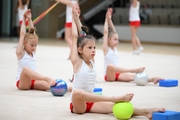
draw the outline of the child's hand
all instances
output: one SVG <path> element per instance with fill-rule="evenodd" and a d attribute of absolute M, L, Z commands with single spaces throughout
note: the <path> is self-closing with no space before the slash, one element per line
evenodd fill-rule
<path fill-rule="evenodd" d="M 108 8 L 107 15 L 110 20 L 112 18 L 112 14 L 113 10 L 112 8 Z"/>
<path fill-rule="evenodd" d="M 80 5 L 76 4 L 74 5 L 73 6 L 73 10 L 72 8 L 73 16 L 74 17 L 79 17 L 81 12 L 80 11 L 79 6 Z"/>
<path fill-rule="evenodd" d="M 32 17 L 31 10 L 29 9 L 28 8 L 26 15 L 26 17 L 29 21 Z"/>

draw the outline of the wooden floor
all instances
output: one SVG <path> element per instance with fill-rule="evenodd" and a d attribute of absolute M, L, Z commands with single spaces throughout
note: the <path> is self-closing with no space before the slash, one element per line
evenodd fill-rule
<path fill-rule="evenodd" d="M 165 44 L 161 43 L 163 44 L 157 43 L 159 44 L 151 43 L 142 43 L 143 47 L 144 47 L 144 51 L 142 52 L 146 53 L 150 53 L 163 54 L 180 55 L 180 45 L 171 45 Z M 44 39 L 40 38 L 39 41 L 39 45 L 43 45 L 58 46 L 66 46 L 68 47 L 66 43 L 67 42 L 63 40 L 53 39 Z M 118 49 L 121 51 L 132 52 L 132 47 L 130 42 L 120 42 L 118 46 Z M 0 38 L 0 42 L 19 43 L 18 42 L 18 38 Z M 101 49 L 102 43 L 102 41 L 97 41 L 97 49 Z"/>

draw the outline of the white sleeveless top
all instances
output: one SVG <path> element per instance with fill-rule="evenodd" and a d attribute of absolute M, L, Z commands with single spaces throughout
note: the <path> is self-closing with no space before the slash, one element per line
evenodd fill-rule
<path fill-rule="evenodd" d="M 114 50 L 110 48 L 109 49 L 107 53 L 104 57 L 104 75 L 106 75 L 106 71 L 107 67 L 109 64 L 114 64 L 112 65 L 118 66 L 119 64 L 119 54 L 117 49 L 115 47 Z"/>
<path fill-rule="evenodd" d="M 135 7 L 134 8 L 132 4 L 131 4 L 129 12 L 129 21 L 140 21 L 139 12 L 140 3 L 141 2 L 137 1 L 137 6 Z"/>
<path fill-rule="evenodd" d="M 28 8 L 28 6 L 26 5 L 24 5 L 24 9 L 20 9 L 20 7 L 18 7 L 18 15 L 19 21 L 22 21 L 23 20 L 23 16 L 25 12 Z"/>
<path fill-rule="evenodd" d="M 71 7 L 67 5 L 66 8 L 66 23 L 70 22 L 71 24 L 72 20 L 72 7 Z M 70 0 L 71 2 L 75 4 L 76 3 L 78 2 L 75 0 Z"/>
<path fill-rule="evenodd" d="M 18 60 L 18 69 L 16 79 L 17 82 L 20 78 L 20 75 L 22 71 L 23 68 L 26 67 L 27 67 L 34 71 L 36 70 L 36 58 L 35 53 L 31 53 L 33 54 L 33 57 L 30 56 L 30 54 L 29 56 L 25 50 L 25 53 L 23 57 L 21 58 L 23 59 Z"/>
<path fill-rule="evenodd" d="M 72 92 L 71 93 L 71 97 L 72 99 L 72 94 L 75 89 L 80 89 L 86 92 L 92 93 L 95 87 L 96 81 L 96 69 L 94 64 L 93 61 L 90 61 L 93 67 L 94 68 L 89 68 L 89 67 L 84 61 L 83 59 L 82 66 L 79 72 L 75 73 L 74 72 L 73 88 Z"/>

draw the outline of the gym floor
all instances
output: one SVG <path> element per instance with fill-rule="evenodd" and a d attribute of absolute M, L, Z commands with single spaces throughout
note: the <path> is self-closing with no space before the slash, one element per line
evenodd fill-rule
<path fill-rule="evenodd" d="M 17 69 L 17 61 L 15 53 L 15 47 L 17 46 L 18 40 L 17 38 L 0 38 L 0 51 L 1 55 L 0 60 L 0 105 L 0 119 L 5 120 L 40 120 L 38 119 L 47 120 L 55 120 L 59 119 L 64 120 L 96 120 L 117 120 L 112 114 L 97 114 L 87 113 L 82 115 L 72 114 L 69 109 L 70 93 L 66 93 L 63 97 L 54 97 L 50 91 L 37 91 L 33 90 L 27 91 L 20 91 L 16 88 L 15 84 L 15 80 Z M 180 111 L 180 95 L 179 97 L 180 86 L 167 88 L 168 87 L 159 87 L 159 85 L 154 85 L 153 83 L 149 83 L 145 86 L 138 86 L 133 82 L 126 83 L 124 82 L 105 82 L 103 79 L 103 54 L 101 48 L 102 42 L 97 42 L 97 49 L 95 58 L 96 62 L 97 74 L 97 82 L 96 87 L 99 87 L 103 89 L 103 95 L 119 95 L 132 92 L 136 95 L 134 97 L 131 101 L 134 107 L 146 108 L 147 107 L 163 107 L 169 110 L 176 111 Z M 120 67 L 132 68 L 137 67 L 144 66 L 146 67 L 145 71 L 148 75 L 150 77 L 158 76 L 167 79 L 178 79 L 180 82 L 180 46 L 176 45 L 152 44 L 143 43 L 144 51 L 139 55 L 132 55 L 132 48 L 130 43 L 124 42 L 120 42 L 118 47 L 120 58 Z M 66 83 L 70 86 L 73 84 L 69 82 L 73 72 L 71 62 L 67 60 L 69 53 L 69 49 L 65 41 L 53 39 L 40 39 L 39 44 L 37 48 L 37 72 L 55 78 L 60 78 L 66 81 Z M 144 117 L 140 116 L 138 117 L 133 117 L 129 120 L 148 120 Z"/>

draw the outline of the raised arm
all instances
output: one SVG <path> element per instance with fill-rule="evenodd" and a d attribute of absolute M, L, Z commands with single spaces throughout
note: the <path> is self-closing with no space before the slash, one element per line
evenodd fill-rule
<path fill-rule="evenodd" d="M 18 61 L 20 59 L 21 59 L 24 54 L 24 50 L 23 46 L 24 42 L 24 38 L 26 33 L 26 27 L 25 23 L 26 19 L 26 15 L 27 11 L 26 11 L 23 16 L 24 16 L 22 22 L 22 24 L 20 30 L 20 36 L 18 45 L 16 49 L 16 53 Z"/>
<path fill-rule="evenodd" d="M 23 8 L 22 0 L 18 0 L 19 6 L 22 10 Z"/>
<path fill-rule="evenodd" d="M 28 21 L 28 27 L 30 31 L 30 28 L 34 27 L 32 20 L 32 16 L 31 9 L 28 9 L 27 12 L 26 17 Z"/>
<path fill-rule="evenodd" d="M 70 58 L 73 65 L 74 66 L 75 66 L 77 62 L 78 62 L 80 58 L 78 54 L 77 46 L 77 42 L 78 36 L 77 27 L 75 21 L 77 20 L 79 16 L 78 15 L 76 6 L 74 6 L 72 10 L 73 11 L 73 15 L 72 19 L 73 17 L 72 24 L 72 52 Z"/>
<path fill-rule="evenodd" d="M 116 30 L 112 21 L 112 16 L 113 10 L 114 9 L 110 8 L 108 10 L 108 20 L 107 18 L 109 26 L 112 31 L 115 32 L 116 32 Z"/>
<path fill-rule="evenodd" d="M 107 10 L 106 15 L 106 16 L 104 24 L 104 31 L 103 29 L 104 34 L 103 39 L 103 43 L 102 47 L 104 55 L 106 55 L 106 53 L 107 53 L 109 48 L 108 45 L 108 19 L 107 21 L 108 17 L 109 14 Z"/>
<path fill-rule="evenodd" d="M 81 14 L 80 10 L 79 5 L 75 4 L 77 5 L 73 5 L 75 6 L 77 11 L 77 15 L 74 19 L 76 24 L 79 35 L 81 34 L 82 30 L 82 24 L 79 18 L 80 16 L 80 12 Z"/>
<path fill-rule="evenodd" d="M 131 0 L 133 8 L 134 7 L 138 6 L 137 5 L 137 0 Z"/>
<path fill-rule="evenodd" d="M 26 5 L 29 6 L 30 0 L 27 0 Z"/>

